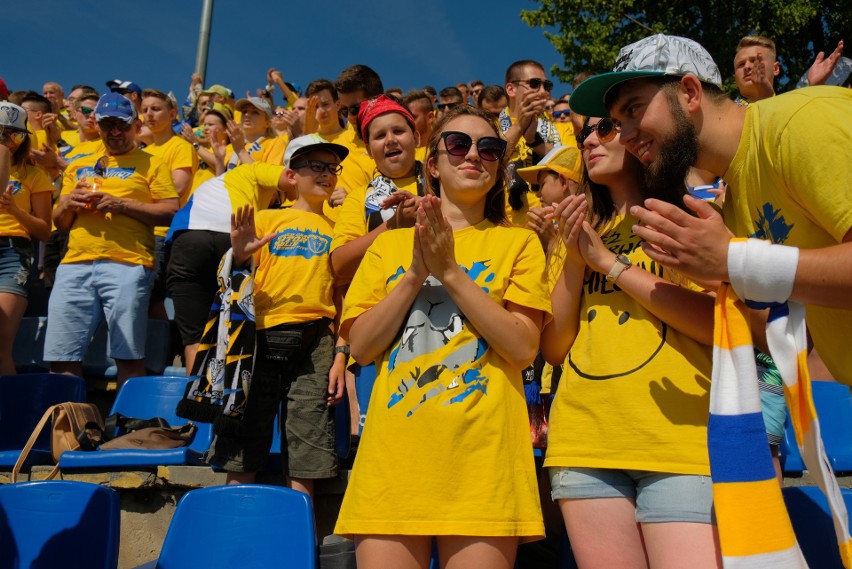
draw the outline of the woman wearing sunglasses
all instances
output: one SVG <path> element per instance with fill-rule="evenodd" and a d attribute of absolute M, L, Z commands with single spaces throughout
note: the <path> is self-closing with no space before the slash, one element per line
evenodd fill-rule
<path fill-rule="evenodd" d="M 53 187 L 45 171 L 29 163 L 30 141 L 27 128 L 26 110 L 9 102 L 0 102 L 0 144 L 6 148 L 11 157 L 8 181 L 0 195 L 0 375 L 16 374 L 12 353 L 12 349 L 19 325 L 28 303 L 27 283 L 32 261 L 32 237 L 46 242 L 50 234 L 51 198 Z"/>
<path fill-rule="evenodd" d="M 712 493 L 707 452 L 707 429 L 714 300 L 691 283 L 648 259 L 632 229 L 638 222 L 629 209 L 645 200 L 642 165 L 619 142 L 619 128 L 609 119 L 590 118 L 576 137 L 586 166 L 583 194 L 566 198 L 555 210 L 562 247 L 552 293 L 553 318 L 542 334 L 542 354 L 553 365 L 564 363 L 564 371 L 551 410 L 547 457 L 553 497 L 560 507 L 579 568 L 708 568 L 721 566 L 714 526 L 711 522 Z M 653 196 L 679 205 L 685 188 L 673 188 L 669 195 Z"/>
<path fill-rule="evenodd" d="M 350 341 L 352 354 L 361 365 L 375 361 L 379 370 L 369 414 L 335 533 L 355 536 L 359 568 L 428 568 L 434 538 L 444 568 L 512 568 L 518 543 L 541 538 L 543 530 L 521 373 L 537 354 L 540 329 L 549 316 L 549 300 L 543 280 L 544 255 L 533 232 L 507 226 L 504 202 L 505 144 L 493 119 L 485 111 L 465 105 L 450 110 L 436 125 L 428 145 L 425 173 L 428 193 L 418 204 L 415 227 L 382 233 L 370 247 L 346 295 L 341 326 Z"/>

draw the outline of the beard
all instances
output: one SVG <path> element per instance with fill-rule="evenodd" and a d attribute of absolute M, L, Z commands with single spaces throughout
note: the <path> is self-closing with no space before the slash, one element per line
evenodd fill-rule
<path fill-rule="evenodd" d="M 689 170 L 697 160 L 699 148 L 698 137 L 694 126 L 676 100 L 670 99 L 669 103 L 671 108 L 674 125 L 674 130 L 670 135 L 659 143 L 658 159 L 646 168 L 644 174 L 645 189 L 647 196 L 673 203 L 682 207 L 682 197 L 686 192 L 686 177 Z"/>

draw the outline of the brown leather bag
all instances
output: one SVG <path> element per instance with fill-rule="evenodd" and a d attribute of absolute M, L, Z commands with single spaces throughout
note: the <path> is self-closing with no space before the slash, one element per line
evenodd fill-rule
<path fill-rule="evenodd" d="M 98 408 L 93 404 L 89 403 L 67 402 L 52 406 L 48 408 L 31 435 L 13 468 L 11 477 L 12 483 L 16 482 L 19 473 L 26 459 L 48 420 L 51 419 L 51 452 L 53 460 L 57 464 L 45 479 L 53 479 L 57 474 L 59 470 L 58 462 L 61 454 L 67 450 L 94 449 L 99 441 L 99 437 L 104 428 L 104 423 Z"/>

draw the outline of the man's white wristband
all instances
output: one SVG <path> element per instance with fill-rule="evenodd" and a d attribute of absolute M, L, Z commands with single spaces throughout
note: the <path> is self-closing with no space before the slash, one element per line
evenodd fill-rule
<path fill-rule="evenodd" d="M 728 271 L 731 285 L 740 299 L 761 302 L 786 302 L 792 293 L 799 257 L 799 248 L 773 244 L 768 241 L 753 239 L 734 239 L 730 241 L 728 251 Z"/>

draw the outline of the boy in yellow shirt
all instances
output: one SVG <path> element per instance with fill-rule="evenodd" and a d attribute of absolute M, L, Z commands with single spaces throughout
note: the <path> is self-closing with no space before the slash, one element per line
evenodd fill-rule
<path fill-rule="evenodd" d="M 335 187 L 341 168 L 340 163 L 348 154 L 347 147 L 327 142 L 317 134 L 295 138 L 288 147 L 285 157 L 285 176 L 298 190 L 299 196 L 290 208 L 259 211 L 256 216 L 251 206 L 240 207 L 231 218 L 231 238 L 234 266 L 243 265 L 253 259 L 255 268 L 254 306 L 257 334 L 257 357 L 240 433 L 218 433 L 207 461 L 228 471 L 228 483 L 251 483 L 267 462 L 273 434 L 273 424 L 281 400 L 285 399 L 280 422 L 284 428 L 282 445 L 291 487 L 312 496 L 315 479 L 335 477 L 338 469 L 330 406 L 339 402 L 343 394 L 343 369 L 331 375 L 332 362 L 338 357 L 332 325 L 337 313 L 333 292 L 334 281 L 329 262 L 329 253 L 333 231 L 330 221 L 323 214 L 323 205 Z M 344 349 L 339 358 L 342 366 L 346 354 Z"/>

